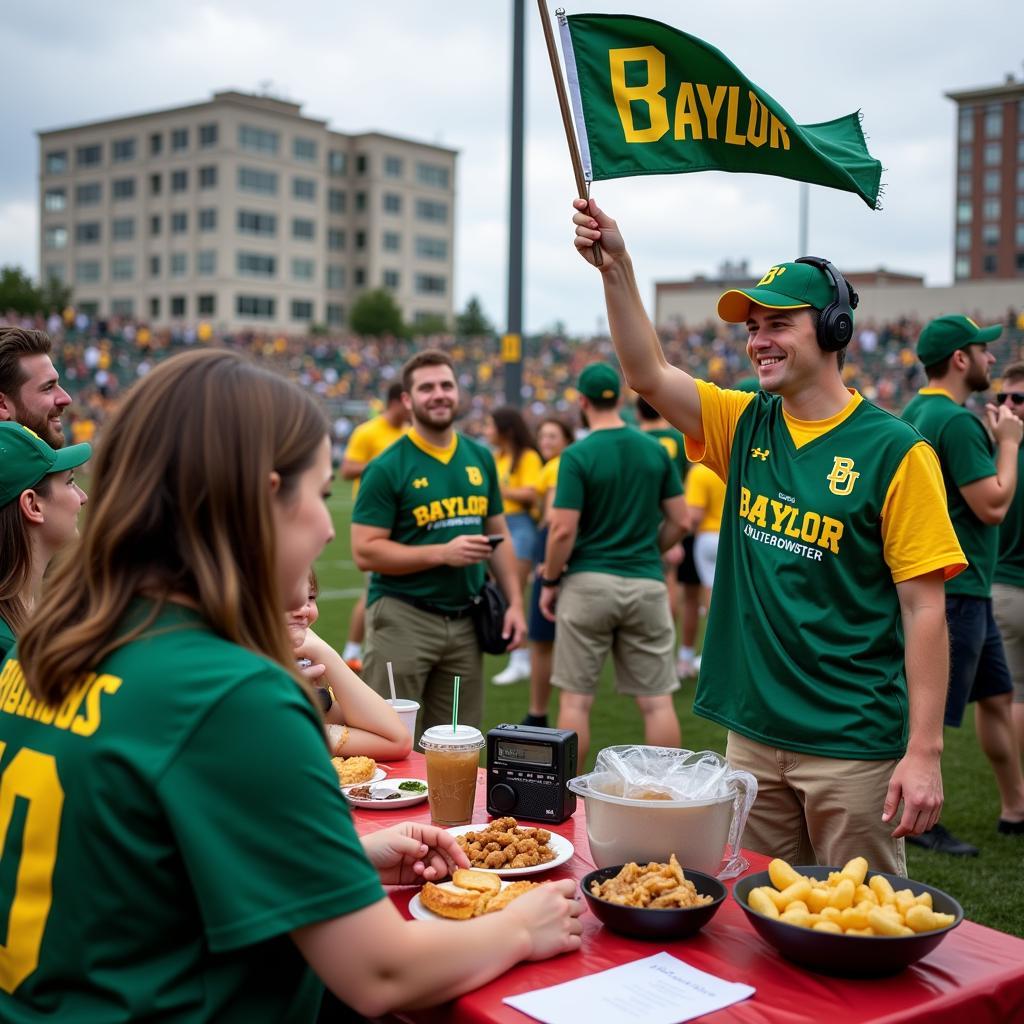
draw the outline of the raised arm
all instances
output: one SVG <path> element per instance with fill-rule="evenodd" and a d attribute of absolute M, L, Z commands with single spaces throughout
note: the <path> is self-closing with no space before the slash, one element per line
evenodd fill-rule
<path fill-rule="evenodd" d="M 1009 408 L 990 405 L 986 406 L 986 418 L 996 444 L 996 473 L 960 487 L 961 494 L 974 514 L 986 525 L 999 525 L 1005 517 L 1012 502 L 1017 485 L 1018 454 L 1024 426 Z"/>
<path fill-rule="evenodd" d="M 700 399 L 693 378 L 682 370 L 669 364 L 642 301 L 629 255 L 616 222 L 600 209 L 594 200 L 576 199 L 574 203 L 575 244 L 579 253 L 594 267 L 593 242 L 600 241 L 603 255 L 602 274 L 610 331 L 627 383 L 676 427 L 699 443 L 704 441 Z"/>

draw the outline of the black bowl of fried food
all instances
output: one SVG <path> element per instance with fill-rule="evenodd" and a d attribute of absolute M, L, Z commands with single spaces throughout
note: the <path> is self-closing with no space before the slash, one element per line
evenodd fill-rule
<path fill-rule="evenodd" d="M 933 914 L 941 915 L 930 929 L 917 932 L 908 927 L 897 928 L 896 921 L 882 922 L 883 929 L 901 934 L 889 934 L 823 931 L 787 922 L 784 917 L 773 917 L 750 906 L 753 893 L 755 905 L 759 903 L 755 890 L 773 886 L 768 872 L 764 871 L 739 879 L 733 887 L 734 897 L 760 936 L 788 959 L 821 973 L 847 977 L 880 977 L 898 973 L 931 952 L 964 918 L 963 909 L 955 899 L 939 889 L 892 874 L 868 871 L 865 880 L 873 888 L 881 882 L 883 890 L 886 882 L 896 894 L 909 892 L 916 902 L 924 900 Z M 793 871 L 811 880 L 824 882 L 841 869 L 825 866 L 796 866 Z"/>
<path fill-rule="evenodd" d="M 698 871 L 681 868 L 673 854 L 668 864 L 618 865 L 595 870 L 581 880 L 582 891 L 592 912 L 610 930 L 631 937 L 656 940 L 680 939 L 695 935 L 717 913 L 727 894 L 725 886 L 715 877 Z"/>

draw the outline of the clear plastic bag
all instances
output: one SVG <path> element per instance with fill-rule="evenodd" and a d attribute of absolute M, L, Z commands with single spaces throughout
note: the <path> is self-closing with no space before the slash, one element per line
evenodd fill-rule
<path fill-rule="evenodd" d="M 620 745 L 605 748 L 598 753 L 593 772 L 574 780 L 580 793 L 587 788 L 609 795 L 627 799 L 682 802 L 687 803 L 732 799 L 732 818 L 719 878 L 732 878 L 741 874 L 750 866 L 740 852 L 740 839 L 757 792 L 757 781 L 749 772 L 732 769 L 723 757 L 712 751 L 695 752 L 685 749 L 635 745 Z"/>

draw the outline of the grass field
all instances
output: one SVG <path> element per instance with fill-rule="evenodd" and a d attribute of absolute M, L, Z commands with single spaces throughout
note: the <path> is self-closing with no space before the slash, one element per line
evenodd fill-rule
<path fill-rule="evenodd" d="M 979 858 L 959 858 L 930 854 L 908 846 L 910 877 L 948 891 L 962 903 L 970 920 L 1024 937 L 1024 838 L 1000 836 L 994 831 L 999 809 L 998 796 L 989 765 L 980 751 L 973 729 L 973 716 L 970 711 L 962 729 L 946 731 L 944 761 L 945 807 L 942 821 L 955 835 L 980 847 Z M 319 632 L 339 650 L 345 642 L 350 611 L 362 588 L 362 576 L 351 561 L 349 523 L 352 505 L 347 486 L 339 483 L 330 501 L 337 535 L 316 566 L 321 583 Z M 633 701 L 613 693 L 610 662 L 602 675 L 601 693 L 593 708 L 590 765 L 597 750 L 615 743 L 643 742 L 641 721 Z M 694 679 L 683 684 L 675 699 L 685 747 L 696 750 L 708 749 L 725 752 L 725 730 L 693 714 Z M 484 731 L 502 722 L 518 722 L 526 711 L 527 683 L 503 687 L 485 686 Z M 487 659 L 486 679 L 502 668 L 505 659 Z"/>

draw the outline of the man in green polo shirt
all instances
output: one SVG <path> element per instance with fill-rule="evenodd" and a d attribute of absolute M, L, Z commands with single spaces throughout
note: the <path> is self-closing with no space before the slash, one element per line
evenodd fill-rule
<path fill-rule="evenodd" d="M 704 462 L 727 482 L 715 583 L 694 711 L 729 728 L 727 759 L 756 776 L 759 789 L 743 838 L 746 847 L 797 863 L 840 864 L 860 854 L 877 870 L 906 873 L 902 837 L 931 827 L 941 808 L 942 713 L 948 673 L 942 591 L 944 577 L 961 569 L 964 561 L 948 518 L 933 511 L 943 507 L 942 479 L 935 454 L 916 430 L 846 389 L 841 373 L 846 344 L 852 339 L 856 295 L 832 264 L 813 258 L 773 265 L 753 287 L 729 290 L 719 299 L 718 315 L 747 329 L 746 351 L 758 378 L 758 393 L 723 390 L 669 364 L 644 307 L 619 226 L 592 201 L 575 200 L 576 250 L 594 266 L 593 242 L 601 242 L 601 273 L 611 334 L 629 384 L 686 434 L 688 458 Z"/>
<path fill-rule="evenodd" d="M 581 407 L 591 433 L 562 452 L 541 581 L 540 612 L 558 624 L 551 683 L 561 691 L 558 726 L 578 732 L 580 762 L 584 762 L 589 744 L 589 718 L 605 656 L 612 652 L 617 691 L 634 696 L 643 717 L 647 744 L 677 747 L 681 737 L 671 695 L 679 686 L 675 672 L 673 624 L 662 567 L 662 552 L 679 543 L 687 517 L 680 476 L 663 444 L 627 426 L 619 414 L 620 377 L 607 363 L 593 363 L 585 368 L 577 381 Z"/>
<path fill-rule="evenodd" d="M 1013 688 L 992 606 L 992 583 L 999 545 L 999 527 L 1015 495 L 1022 423 L 1008 406 L 989 406 L 986 411 L 989 430 L 963 405 L 971 394 L 990 388 L 989 370 L 995 359 L 986 346 L 1001 335 L 1001 325 L 982 328 L 963 315 L 948 315 L 933 320 L 922 331 L 916 348 L 929 382 L 907 406 L 902 417 L 916 426 L 935 448 L 941 462 L 950 516 L 969 565 L 963 573 L 946 583 L 946 611 L 951 642 L 950 675 L 944 723 L 948 727 L 960 727 L 967 703 L 975 702 L 975 723 L 979 741 L 992 766 L 1000 794 L 1001 814 L 996 826 L 1001 833 L 1024 835 L 1024 783 L 1012 724 L 1011 697 Z M 938 822 L 932 829 L 910 841 L 929 850 L 962 856 L 977 855 L 977 848 L 954 837 Z"/>
<path fill-rule="evenodd" d="M 482 657 L 473 622 L 474 600 L 483 589 L 487 561 L 509 604 L 503 630 L 513 648 L 526 636 L 522 600 L 493 457 L 483 445 L 453 430 L 459 404 L 459 389 L 451 359 L 439 350 L 425 350 L 412 357 L 402 369 L 403 400 L 413 419 L 410 431 L 367 465 L 353 513 L 351 536 L 353 557 L 359 569 L 372 572 L 367 601 L 364 679 L 385 697 L 390 691 L 386 663 L 392 662 L 398 696 L 421 702 L 418 732 L 452 720 L 453 676 L 460 676 L 459 722 L 479 727 L 482 716 Z M 494 549 L 487 537 L 503 538 Z"/>

